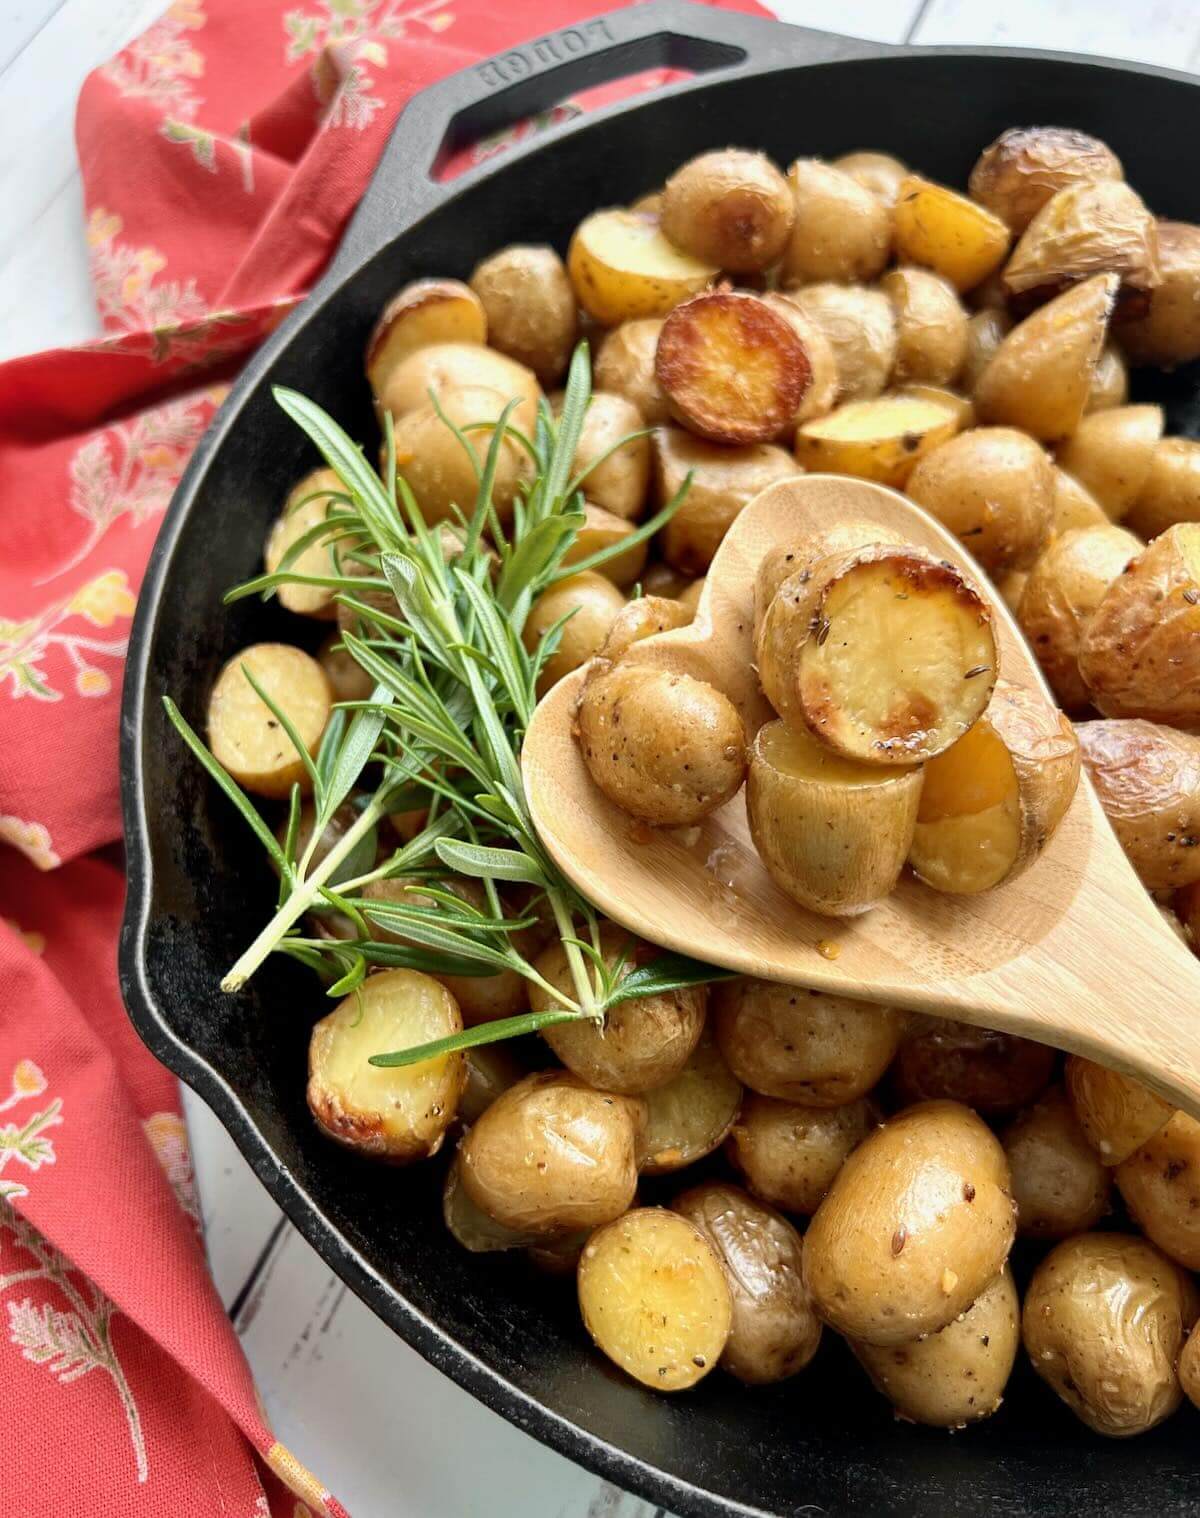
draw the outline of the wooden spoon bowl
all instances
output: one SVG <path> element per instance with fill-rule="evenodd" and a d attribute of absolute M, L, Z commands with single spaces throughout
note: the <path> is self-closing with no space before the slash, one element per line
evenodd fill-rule
<path fill-rule="evenodd" d="M 1136 1076 L 1200 1118 L 1200 965 L 1170 930 L 1125 858 L 1085 775 L 1061 827 L 1039 860 L 1015 881 L 978 896 L 942 895 L 905 876 L 892 896 L 857 919 L 825 919 L 798 906 L 772 882 L 751 843 L 743 792 L 696 828 L 649 829 L 609 802 L 591 781 L 571 732 L 584 672 L 560 680 L 538 707 L 525 740 L 522 764 L 531 811 L 548 853 L 575 887 L 609 917 L 657 944 L 742 973 L 952 1017 L 1053 1044 Z M 779 482 L 758 496 L 739 516 L 711 566 L 695 620 L 687 627 L 635 644 L 624 659 L 706 679 L 737 704 L 750 735 L 774 715 L 758 687 L 752 646 L 756 568 L 768 550 L 817 538 L 835 524 L 863 523 L 877 531 L 877 541 L 920 545 L 964 569 L 991 599 L 1002 677 L 1053 699 L 1012 617 L 957 539 L 911 501 L 883 487 L 845 477 L 809 475 Z"/>

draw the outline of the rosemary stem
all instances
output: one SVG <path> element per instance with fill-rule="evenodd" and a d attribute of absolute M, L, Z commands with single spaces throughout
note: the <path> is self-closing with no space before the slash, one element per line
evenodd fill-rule
<path fill-rule="evenodd" d="M 574 923 L 561 891 L 556 885 L 549 885 L 545 891 L 553 911 L 575 987 L 579 1008 L 583 1015 L 598 1023 L 603 1021 L 603 1012 L 597 1003 L 588 969 L 577 946 L 569 940 L 575 937 Z"/>

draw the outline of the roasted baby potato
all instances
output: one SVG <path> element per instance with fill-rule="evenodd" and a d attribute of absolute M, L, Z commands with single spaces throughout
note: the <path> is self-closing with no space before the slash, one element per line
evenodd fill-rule
<path fill-rule="evenodd" d="M 865 189 L 874 194 L 888 207 L 893 207 L 899 194 L 901 184 L 909 172 L 907 166 L 891 155 L 872 151 L 856 151 L 833 160 L 831 166 L 847 174 Z"/>
<path fill-rule="evenodd" d="M 541 393 L 535 374 L 523 365 L 494 350 L 471 343 L 449 341 L 421 347 L 395 365 L 379 395 L 379 405 L 398 421 L 408 413 L 429 407 L 432 398 L 442 400 L 446 393 L 466 387 L 480 387 L 498 392 L 505 404 L 514 399 L 519 403 L 511 421 L 531 434 Z"/>
<path fill-rule="evenodd" d="M 630 401 L 619 395 L 597 392 L 590 398 L 572 465 L 573 474 L 580 476 L 587 496 L 596 505 L 618 517 L 632 521 L 641 517 L 646 502 L 651 470 L 651 443 L 647 436 L 629 436 L 642 431 L 644 424 L 640 413 Z"/>
<path fill-rule="evenodd" d="M 914 1343 L 881 1347 L 851 1340 L 851 1348 L 878 1391 L 892 1403 L 899 1417 L 934 1427 L 956 1429 L 988 1417 L 999 1408 L 1020 1344 L 1020 1304 L 1011 1271 L 1006 1265 L 961 1317 Z"/>
<path fill-rule="evenodd" d="M 777 262 L 787 245 L 795 219 L 793 195 L 786 179 L 764 154 L 731 148 L 701 154 L 683 165 L 669 179 L 663 191 L 660 212 L 662 231 L 672 244 L 704 263 L 735 274 L 762 271 Z"/>
<path fill-rule="evenodd" d="M 243 788 L 263 797 L 286 798 L 295 783 L 307 794 L 312 785 L 304 759 L 272 710 L 253 687 L 252 680 L 289 720 L 310 756 L 316 753 L 335 699 L 328 679 L 319 662 L 298 648 L 278 643 L 259 643 L 240 650 L 223 666 L 210 693 L 207 711 L 208 745 L 216 759 Z"/>
<path fill-rule="evenodd" d="M 374 688 L 375 682 L 358 663 L 342 643 L 340 632 L 330 632 L 318 650 L 316 657 L 330 684 L 334 701 L 361 701 L 369 698 Z"/>
<path fill-rule="evenodd" d="M 1200 358 L 1200 227 L 1162 219 L 1157 224 L 1158 255 L 1161 283 L 1150 292 L 1148 312 L 1123 322 L 1119 341 L 1127 357 L 1134 365 L 1154 365 L 1168 368 Z"/>
<path fill-rule="evenodd" d="M 1164 1254 L 1189 1271 L 1200 1269 L 1200 1123 L 1183 1112 L 1175 1112 L 1168 1123 L 1115 1169 L 1115 1181 L 1130 1215 L 1142 1231 Z"/>
<path fill-rule="evenodd" d="M 414 970 L 397 969 L 375 972 L 313 1027 L 309 1050 L 307 1103 L 322 1132 L 340 1143 L 365 1154 L 401 1163 L 435 1155 L 455 1114 L 466 1080 L 465 1061 L 459 1051 L 393 1069 L 369 1064 L 370 1056 L 396 1051 L 457 1033 L 463 1025 L 455 998 L 435 979 Z"/>
<path fill-rule="evenodd" d="M 584 520 L 562 560 L 564 568 L 580 564 L 595 554 L 621 544 L 632 537 L 637 530 L 634 524 L 587 500 L 583 506 Z M 628 548 L 597 566 L 597 571 L 620 587 L 629 586 L 638 579 L 646 563 L 648 551 L 645 540 L 631 542 Z"/>
<path fill-rule="evenodd" d="M 788 171 L 795 204 L 795 221 L 783 255 L 781 281 L 785 288 L 826 281 L 848 284 L 873 282 L 887 264 L 891 243 L 891 220 L 887 206 L 849 174 L 815 158 L 797 159 Z"/>
<path fill-rule="evenodd" d="M 839 1107 L 867 1093 L 879 1080 L 895 1055 L 903 1025 L 903 1015 L 892 1007 L 753 978 L 738 978 L 713 987 L 713 1020 L 718 1045 L 730 1069 L 749 1088 L 764 1095 L 819 1107 Z"/>
<path fill-rule="evenodd" d="M 496 427 L 509 399 L 497 389 L 466 385 L 444 389 L 434 402 L 406 412 L 396 421 L 394 432 L 397 471 L 408 484 L 425 521 L 430 525 L 454 519 L 458 512 L 468 518 L 474 508 L 479 488 L 477 465 L 485 459 Z M 519 442 L 509 433 L 501 444 L 491 498 L 502 522 L 508 523 L 519 491 L 529 478 L 529 457 Z M 513 425 L 526 431 L 533 414 L 520 408 L 509 417 Z M 470 451 L 452 429 L 472 428 L 465 435 Z"/>
<path fill-rule="evenodd" d="M 1080 1056 L 1072 1055 L 1067 1059 L 1064 1076 L 1067 1095 L 1085 1136 L 1106 1166 L 1116 1166 L 1144 1144 L 1167 1123 L 1174 1109 L 1165 1100 L 1133 1078 L 1105 1068 Z"/>
<path fill-rule="evenodd" d="M 648 1175 L 666 1174 L 689 1166 L 718 1148 L 736 1120 L 743 1096 L 742 1086 L 725 1064 L 710 1033 L 706 1029 L 681 1071 L 667 1082 L 645 1093 L 646 1121 L 638 1139 L 639 1172 Z"/>
<path fill-rule="evenodd" d="M 406 285 L 386 305 L 369 338 L 366 353 L 366 371 L 371 388 L 376 397 L 383 396 L 392 372 L 403 359 L 420 348 L 445 343 L 483 345 L 488 337 L 486 316 L 479 298 L 468 286 L 455 279 L 421 279 Z"/>
<path fill-rule="evenodd" d="M 658 340 L 663 324 L 661 319 L 648 318 L 623 323 L 605 336 L 598 350 L 592 378 L 597 389 L 620 396 L 636 408 L 646 426 L 665 424 L 670 418 L 667 399 L 656 379 L 655 363 Z"/>
<path fill-rule="evenodd" d="M 1200 1408 L 1200 1337 L 1193 1326 L 1179 1358 L 1178 1373 L 1183 1392 L 1196 1408 Z"/>
<path fill-rule="evenodd" d="M 892 305 L 881 291 L 823 283 L 792 291 L 787 298 L 824 334 L 832 350 L 838 381 L 838 398 L 844 401 L 867 399 L 880 395 L 889 381 L 897 350 L 897 333 Z"/>
<path fill-rule="evenodd" d="M 918 877 L 933 888 L 955 894 L 975 894 L 1015 878 L 1034 862 L 1056 831 L 1073 800 L 1079 781 L 1079 746 L 1070 722 L 1038 693 L 1004 682 L 998 684 L 985 714 L 959 742 L 926 765 L 915 832 L 909 862 Z"/>
<path fill-rule="evenodd" d="M 595 212 L 582 222 L 573 235 L 568 254 L 567 267 L 577 300 L 587 313 L 604 327 L 632 320 L 665 316 L 676 304 L 707 286 L 719 271 L 714 264 L 697 259 L 673 245 L 653 217 L 619 208 Z"/>
<path fill-rule="evenodd" d="M 906 492 L 957 536 L 986 570 L 993 574 L 1012 568 L 1028 568 L 1035 561 L 1051 529 L 1054 481 L 1050 460 L 1036 440 L 1010 427 L 977 427 L 941 443 L 922 457 L 908 479 Z"/>
<path fill-rule="evenodd" d="M 1110 520 L 1104 510 L 1086 488 L 1069 473 L 1055 465 L 1053 469 L 1054 479 L 1054 490 L 1052 534 L 1061 535 L 1074 528 L 1109 525 Z"/>
<path fill-rule="evenodd" d="M 722 1368 L 749 1385 L 773 1383 L 795 1375 L 811 1361 L 819 1345 L 823 1328 L 812 1310 L 802 1279 L 802 1239 L 790 1223 L 774 1210 L 765 1207 L 738 1187 L 711 1181 L 686 1191 L 672 1203 L 672 1210 L 687 1218 L 702 1234 L 724 1267 L 732 1301 L 731 1329 L 720 1361 Z"/>
<path fill-rule="evenodd" d="M 531 609 L 522 634 L 525 647 L 532 653 L 544 636 L 564 617 L 568 618 L 561 629 L 557 648 L 544 665 L 538 683 L 538 695 L 542 695 L 560 679 L 585 663 L 599 650 L 615 620 L 626 604 L 623 596 L 611 580 L 594 571 L 585 571 L 558 582 L 542 593 Z"/>
<path fill-rule="evenodd" d="M 270 574 L 279 570 L 284 557 L 298 540 L 327 520 L 331 511 L 348 510 L 331 492 L 344 492 L 344 486 L 333 470 L 323 468 L 310 472 L 289 493 L 283 511 L 270 530 L 264 550 L 264 570 Z M 335 587 L 286 583 L 277 588 L 276 595 L 280 605 L 297 614 L 326 619 L 336 618 Z M 336 524 L 330 524 L 328 534 L 309 544 L 291 559 L 286 569 L 301 575 L 330 576 L 339 572 L 334 550 L 338 534 Z M 348 540 L 343 538 L 339 546 L 348 546 Z"/>
<path fill-rule="evenodd" d="M 905 1343 L 943 1328 L 968 1309 L 1004 1266 L 1016 1231 L 1007 1162 L 1000 1144 L 975 1114 L 953 1102 L 930 1102 L 905 1110 L 876 1130 L 849 1156 L 807 1230 L 804 1251 L 804 1277 L 819 1317 L 846 1335 L 878 1347 Z"/>
<path fill-rule="evenodd" d="M 653 438 L 655 497 L 665 505 L 681 490 L 690 473 L 692 479 L 683 503 L 662 530 L 659 539 L 661 551 L 668 562 L 687 574 L 704 574 L 728 530 L 745 505 L 769 485 L 798 473 L 797 463 L 783 448 L 763 443 L 727 448 L 695 437 L 679 427 L 658 429 Z"/>
<path fill-rule="evenodd" d="M 820 1107 L 775 1099 L 748 1092 L 727 1141 L 727 1155 L 754 1194 L 788 1212 L 811 1216 L 817 1210 L 849 1154 L 873 1131 L 880 1119 L 872 1101 L 862 1097 L 837 1107 Z"/>
<path fill-rule="evenodd" d="M 1004 309 L 986 308 L 976 312 L 968 321 L 966 349 L 963 365 L 959 375 L 959 383 L 968 394 L 973 394 L 979 379 L 1012 327 L 1012 320 Z"/>
<path fill-rule="evenodd" d="M 1015 616 L 1029 576 L 1029 570 L 1008 569 L 995 576 L 993 582 L 997 591 L 1007 607 Z"/>
<path fill-rule="evenodd" d="M 1149 472 L 1135 501 L 1125 516 L 1125 525 L 1147 542 L 1178 523 L 1200 521 L 1200 443 L 1190 438 L 1163 438 L 1155 447 Z"/>
<path fill-rule="evenodd" d="M 1055 1053 L 1051 1048 L 1026 1039 L 948 1019 L 913 1015 L 898 1051 L 892 1074 L 893 1089 L 904 1106 L 920 1101 L 946 1099 L 970 1106 L 983 1116 L 992 1117 L 1015 1111 L 1034 1099 L 1046 1087 L 1054 1071 Z"/>
<path fill-rule="evenodd" d="M 822 328 L 802 310 L 797 298 L 798 292 L 788 294 L 767 290 L 759 298 L 774 311 L 784 316 L 799 337 L 809 363 L 809 381 L 794 420 L 796 424 L 827 413 L 834 405 L 839 392 L 839 378 L 833 346 Z"/>
<path fill-rule="evenodd" d="M 1108 1211 L 1111 1188 L 1110 1173 L 1088 1142 L 1062 1087 L 1056 1085 L 1043 1093 L 1036 1103 L 1013 1119 L 1001 1135 L 1012 1177 L 1012 1191 L 1018 1207 L 1018 1235 L 1044 1239 L 1059 1239 L 1093 1228 Z"/>
<path fill-rule="evenodd" d="M 976 418 L 973 403 L 969 397 L 947 387 L 922 383 L 909 383 L 899 387 L 892 393 L 899 398 L 917 400 L 936 404 L 946 409 L 955 417 L 957 429 L 961 431 L 976 427 Z"/>
<path fill-rule="evenodd" d="M 606 797 L 631 815 L 657 825 L 678 826 L 696 823 L 729 800 L 740 788 L 746 773 L 746 738 L 740 715 L 726 696 L 711 685 L 687 675 L 618 663 L 607 671 L 598 671 L 588 682 L 580 701 L 576 719 L 581 752 L 591 777 Z"/>
<path fill-rule="evenodd" d="M 1083 761 L 1103 808 L 1129 860 L 1148 889 L 1161 890 L 1185 886 L 1200 880 L 1200 737 L 1143 720 L 1115 719 L 1080 723 L 1076 729 Z"/>
<path fill-rule="evenodd" d="M 1200 524 L 1186 523 L 1169 528 L 1129 563 L 1124 572 L 1113 582 L 1081 634 L 1078 668 L 1094 705 L 1107 717 L 1138 717 L 1190 727 L 1200 722 Z"/>
<path fill-rule="evenodd" d="M 810 383 L 811 365 L 795 325 L 780 312 L 753 294 L 727 290 L 707 291 L 678 305 L 665 320 L 657 345 L 655 372 L 673 415 L 691 430 L 715 442 L 737 445 L 768 441 L 779 436 L 795 417 Z"/>
<path fill-rule="evenodd" d="M 850 475 L 902 489 L 920 459 L 953 437 L 959 426 L 958 410 L 939 401 L 911 394 L 898 393 L 869 400 L 847 402 L 823 417 L 802 423 L 795 436 L 796 459 L 809 471 Z"/>
<path fill-rule="evenodd" d="M 1006 129 L 980 156 L 971 173 L 968 186 L 970 196 L 998 216 L 1016 235 L 1022 233 L 1044 205 L 1062 190 L 1076 184 L 1124 179 L 1121 163 L 1104 142 L 1079 130 L 1060 127 L 1026 127 Z"/>
<path fill-rule="evenodd" d="M 574 291 L 562 261 L 552 247 L 537 245 L 510 245 L 478 263 L 469 283 L 487 315 L 488 344 L 532 370 L 544 387 L 556 384 L 566 370 L 576 338 L 577 316 Z"/>
<path fill-rule="evenodd" d="M 523 1078 L 528 1071 L 513 1055 L 507 1046 L 501 1043 L 478 1045 L 463 1052 L 466 1065 L 466 1083 L 458 1105 L 457 1114 L 464 1123 L 473 1124 L 502 1093 Z"/>
<path fill-rule="evenodd" d="M 1116 1439 L 1144 1433 L 1174 1412 L 1183 1398 L 1176 1367 L 1186 1331 L 1190 1289 L 1178 1268 L 1144 1240 L 1113 1233 L 1088 1233 L 1063 1241 L 1041 1262 L 1030 1281 L 1023 1307 L 1023 1341 L 1033 1367 L 1080 1419 L 1096 1432 Z"/>
<path fill-rule="evenodd" d="M 901 184 L 893 212 L 895 250 L 900 261 L 934 269 L 961 292 L 977 286 L 1001 264 L 1009 248 L 1009 228 L 987 209 L 946 187 L 910 174 Z"/>
<path fill-rule="evenodd" d="M 1123 406 L 1128 398 L 1129 379 L 1127 367 L 1119 349 L 1111 341 L 1103 349 L 1095 371 L 1085 408 L 1085 415 L 1115 407 Z"/>
<path fill-rule="evenodd" d="M 539 1235 L 509 1228 L 493 1219 L 473 1202 L 461 1183 L 461 1159 L 456 1155 L 447 1172 L 443 1189 L 442 1206 L 443 1220 L 447 1229 L 458 1244 L 470 1253 L 489 1253 L 524 1247 L 535 1241 Z"/>
<path fill-rule="evenodd" d="M 832 916 L 856 916 L 888 895 L 898 880 L 913 839 L 922 784 L 921 768 L 873 765 L 838 754 L 811 735 L 776 721 L 763 725 L 751 746 L 746 801 L 750 831 L 759 856 L 775 882 L 788 896 L 810 910 Z"/>
<path fill-rule="evenodd" d="M 1053 441 L 1067 437 L 1076 429 L 1084 413 L 1105 339 L 1118 284 L 1116 274 L 1100 274 L 1069 289 L 1026 318 L 1007 335 L 974 385 L 973 397 L 981 420 L 1018 427 L 1041 439 Z"/>
<path fill-rule="evenodd" d="M 475 1205 L 506 1227 L 542 1238 L 561 1237 L 579 1229 L 596 1227 L 622 1214 L 632 1203 L 636 1187 L 635 1151 L 638 1107 L 625 1097 L 595 1091 L 567 1072 L 550 1070 L 528 1076 L 496 1098 L 465 1136 L 459 1147 L 462 1184 Z"/>
<path fill-rule="evenodd" d="M 953 384 L 967 357 L 968 318 L 954 287 L 942 277 L 926 269 L 898 267 L 880 279 L 879 288 L 892 302 L 897 328 L 897 350 L 892 379 L 897 383 L 915 382 L 943 386 Z"/>
<path fill-rule="evenodd" d="M 677 601 L 654 595 L 644 595 L 625 605 L 614 620 L 605 639 L 598 652 L 600 658 L 615 662 L 635 643 L 663 632 L 673 630 L 688 624 L 692 619 L 692 614 Z"/>
<path fill-rule="evenodd" d="M 1074 432 L 1058 449 L 1058 464 L 1086 488 L 1114 522 L 1122 520 L 1146 485 L 1157 446 L 1163 434 L 1163 410 L 1157 405 L 1129 405 L 1085 415 Z"/>
<path fill-rule="evenodd" d="M 1141 542 L 1125 529 L 1106 523 L 1062 531 L 1044 550 L 1028 576 L 1017 612 L 1019 625 L 1033 649 L 1061 707 L 1070 713 L 1088 706 L 1089 697 L 1078 667 L 1078 652 L 1082 630 L 1110 586 L 1140 550 Z"/>
<path fill-rule="evenodd" d="M 873 764 L 909 764 L 932 757 L 955 742 L 980 717 L 991 695 L 997 661 L 990 612 L 980 593 L 954 568 L 917 549 L 887 544 L 828 555 L 783 583 L 767 611 L 755 647 L 763 690 L 778 713 L 793 727 L 809 729 L 842 756 Z"/>
<path fill-rule="evenodd" d="M 1004 284 L 1019 307 L 1038 303 L 1066 288 L 1099 273 L 1116 273 L 1120 277 L 1122 303 L 1136 309 L 1144 308 L 1148 293 L 1161 282 L 1156 223 L 1139 196 L 1122 180 L 1110 179 L 1075 183 L 1059 191 L 1038 211 L 1022 235 L 1003 271 Z"/>

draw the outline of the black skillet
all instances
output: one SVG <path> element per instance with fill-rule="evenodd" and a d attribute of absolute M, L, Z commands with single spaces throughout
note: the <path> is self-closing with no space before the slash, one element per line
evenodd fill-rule
<path fill-rule="evenodd" d="M 537 1438 L 680 1515 L 1076 1515 L 1200 1514 L 1200 1426 L 1190 1409 L 1134 1443 L 1107 1442 L 1086 1432 L 1022 1366 L 1002 1411 L 986 1425 L 956 1436 L 900 1425 L 833 1344 L 798 1381 L 751 1393 L 719 1374 L 680 1399 L 656 1397 L 623 1379 L 586 1345 L 569 1283 L 556 1288 L 507 1257 L 465 1255 L 440 1224 L 438 1163 L 401 1172 L 357 1162 L 318 1137 L 304 1104 L 306 1030 L 324 1009 L 305 970 L 274 963 L 235 998 L 220 994 L 217 981 L 261 922 L 274 886 L 260 850 L 183 750 L 160 707 L 166 692 L 196 721 L 217 666 L 236 648 L 263 637 L 304 638 L 298 619 L 248 600 L 222 610 L 222 590 L 257 570 L 265 531 L 291 483 L 316 461 L 269 396 L 275 382 L 301 388 L 369 443 L 376 437 L 362 365 L 363 342 L 384 299 L 415 275 L 468 276 L 478 258 L 510 241 L 565 243 L 590 209 L 629 201 L 701 149 L 732 144 L 762 148 L 779 161 L 866 148 L 889 150 L 938 180 L 961 186 L 979 149 L 1007 125 L 1049 122 L 1086 128 L 1113 145 L 1137 189 L 1160 214 L 1200 222 L 1200 87 L 1189 77 L 1146 67 L 1010 51 L 889 48 L 668 0 L 658 0 L 551 34 L 430 87 L 406 108 L 336 258 L 315 292 L 250 363 L 193 458 L 162 527 L 138 606 L 124 692 L 121 752 L 130 889 L 119 957 L 123 990 L 134 1024 L 152 1051 L 208 1101 L 276 1200 L 333 1269 L 394 1329 L 442 1371 Z M 602 80 L 667 63 L 699 77 L 553 128 L 443 185 L 430 172 L 447 152 Z M 1140 394 L 1167 402 L 1173 431 L 1198 431 L 1196 372 L 1143 382 Z M 396 1419 L 420 1418 L 397 1388 Z"/>

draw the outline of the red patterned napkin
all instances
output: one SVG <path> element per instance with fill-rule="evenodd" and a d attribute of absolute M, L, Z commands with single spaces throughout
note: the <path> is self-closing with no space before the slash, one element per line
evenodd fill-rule
<path fill-rule="evenodd" d="M 494 8 L 478 0 L 178 0 L 157 24 L 85 82 L 76 119 L 92 272 L 105 338 L 0 365 L 0 1376 L 8 1409 L 0 1458 L 0 1507 L 6 1518 L 199 1511 L 246 1518 L 340 1514 L 344 1510 L 268 1429 L 243 1355 L 204 1266 L 177 1084 L 138 1043 L 121 1006 L 114 966 L 124 880 L 113 844 L 119 837 L 117 730 L 123 658 L 137 590 L 154 535 L 185 462 L 247 355 L 304 294 L 334 248 L 402 104 L 426 83 L 511 44 L 596 12 L 599 0 L 532 0 Z M 563 104 L 566 113 L 672 77 L 661 71 Z M 467 161 L 500 150 L 504 139 L 476 145 Z M 754 0 L 727 0 L 733 8 L 760 11 Z"/>

